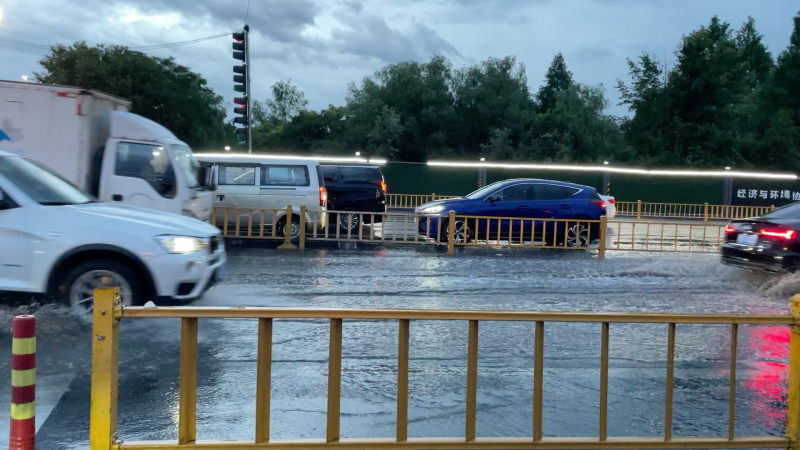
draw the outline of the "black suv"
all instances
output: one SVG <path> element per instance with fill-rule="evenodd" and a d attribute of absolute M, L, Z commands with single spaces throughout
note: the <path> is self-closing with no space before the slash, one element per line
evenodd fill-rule
<path fill-rule="evenodd" d="M 321 165 L 325 185 L 328 195 L 328 211 L 354 211 L 358 212 L 382 214 L 386 212 L 386 194 L 387 188 L 381 171 L 378 166 L 362 165 Z M 359 215 L 341 214 L 337 217 L 331 217 L 331 223 L 335 220 L 343 230 L 356 230 L 359 225 Z M 372 223 L 372 215 L 364 214 L 364 223 Z M 382 221 L 381 214 L 374 217 L 376 223 Z"/>

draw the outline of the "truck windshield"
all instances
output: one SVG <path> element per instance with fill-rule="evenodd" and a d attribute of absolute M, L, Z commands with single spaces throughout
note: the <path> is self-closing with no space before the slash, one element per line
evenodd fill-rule
<path fill-rule="evenodd" d="M 11 182 L 18 189 L 33 200 L 43 205 L 67 205 L 90 203 L 93 199 L 47 168 L 35 162 L 19 157 L 0 157 L 0 174 Z"/>
<path fill-rule="evenodd" d="M 184 145 L 173 145 L 172 148 L 178 167 L 187 182 L 187 187 L 192 188 L 198 187 L 198 179 L 200 168 L 199 164 L 190 148 Z"/>

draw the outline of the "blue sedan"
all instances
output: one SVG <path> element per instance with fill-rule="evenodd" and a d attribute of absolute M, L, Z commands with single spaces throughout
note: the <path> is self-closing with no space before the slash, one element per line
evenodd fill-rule
<path fill-rule="evenodd" d="M 449 232 L 449 211 L 455 211 L 457 215 L 455 223 L 455 242 L 468 242 L 476 240 L 508 240 L 516 243 L 526 240 L 541 241 L 548 245 L 562 245 L 580 247 L 588 247 L 594 240 L 599 238 L 599 223 L 583 222 L 579 221 L 598 221 L 606 212 L 606 205 L 593 187 L 564 182 L 536 179 L 515 179 L 497 182 L 482 188 L 462 198 L 435 201 L 420 206 L 415 212 L 422 215 L 417 222 L 418 233 L 433 239 L 446 240 Z M 500 219 L 480 219 L 480 217 L 496 217 Z M 575 222 L 558 221 L 558 219 L 576 220 Z"/>

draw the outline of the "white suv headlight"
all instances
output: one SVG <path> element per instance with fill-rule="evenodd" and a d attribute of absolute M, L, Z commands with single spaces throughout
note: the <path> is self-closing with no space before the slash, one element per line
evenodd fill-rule
<path fill-rule="evenodd" d="M 440 205 L 438 206 L 434 206 L 423 209 L 421 210 L 422 214 L 435 214 L 439 213 L 445 209 L 445 207 Z"/>
<path fill-rule="evenodd" d="M 206 248 L 206 243 L 204 239 L 195 237 L 185 236 L 159 236 L 157 238 L 162 246 L 170 253 L 177 254 L 185 254 L 200 251 Z"/>

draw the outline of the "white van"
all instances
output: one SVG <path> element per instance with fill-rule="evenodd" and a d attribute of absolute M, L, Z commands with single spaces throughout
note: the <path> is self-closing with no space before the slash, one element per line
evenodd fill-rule
<path fill-rule="evenodd" d="M 251 222 L 254 226 L 253 233 L 257 232 L 255 225 L 260 225 L 262 216 L 260 211 L 255 211 L 251 220 L 249 209 L 284 209 L 291 204 L 293 211 L 291 223 L 292 240 L 298 239 L 300 234 L 299 221 L 300 206 L 305 206 L 307 230 L 311 230 L 315 226 L 323 230 L 327 225 L 327 193 L 319 163 L 314 160 L 239 154 L 195 154 L 204 171 L 210 171 L 210 178 L 216 187 L 214 194 L 214 207 L 244 208 L 239 217 L 239 229 L 245 232 Z M 285 211 L 277 211 L 273 220 L 273 211 L 263 211 L 265 233 L 271 233 L 272 224 L 276 223 L 276 235 L 285 236 L 287 223 Z M 237 223 L 237 215 L 229 211 L 228 216 L 229 229 Z M 221 227 L 224 220 L 224 210 L 218 210 L 216 216 L 216 224 Z"/>

